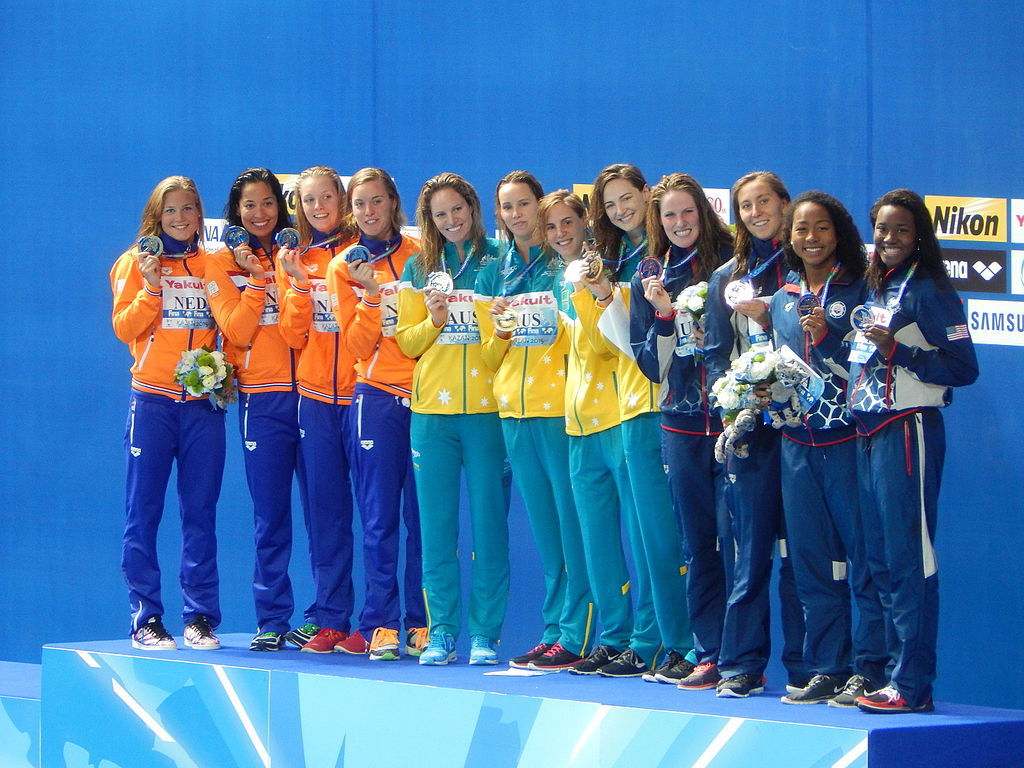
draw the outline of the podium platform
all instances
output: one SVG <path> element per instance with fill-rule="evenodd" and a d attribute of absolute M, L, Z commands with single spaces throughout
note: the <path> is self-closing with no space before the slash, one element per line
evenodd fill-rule
<path fill-rule="evenodd" d="M 419 768 L 591 766 L 632 768 L 670 766 L 766 768 L 865 768 L 930 766 L 1007 766 L 1024 764 L 1024 712 L 939 703 L 935 714 L 873 715 L 822 706 L 788 706 L 778 702 L 785 688 L 770 683 L 763 695 L 746 699 L 718 699 L 712 691 L 688 692 L 634 678 L 622 680 L 553 674 L 529 676 L 512 675 L 503 667 L 469 667 L 463 658 L 448 667 L 420 667 L 413 658 L 383 663 L 344 654 L 314 655 L 291 650 L 261 654 L 247 651 L 248 635 L 226 635 L 220 651 L 141 652 L 132 649 L 128 640 L 46 645 L 42 656 L 41 766 L 116 768 L 215 767 L 311 768 L 415 766 Z"/>

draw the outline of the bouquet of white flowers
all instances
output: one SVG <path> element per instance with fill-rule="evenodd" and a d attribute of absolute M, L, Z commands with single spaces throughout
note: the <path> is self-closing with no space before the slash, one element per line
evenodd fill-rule
<path fill-rule="evenodd" d="M 801 414 L 810 408 L 821 392 L 820 388 L 807 386 L 811 377 L 816 377 L 812 370 L 784 345 L 780 351 L 752 348 L 734 360 L 725 375 L 714 383 L 709 397 L 723 410 L 724 431 L 716 443 L 715 454 L 717 461 L 723 464 L 732 453 L 739 458 L 749 457 L 749 448 L 742 438 L 745 433 L 753 430 L 759 423 L 767 420 L 776 429 L 786 426 L 798 426 L 801 422 Z M 806 392 L 812 388 L 818 390 L 812 401 L 807 403 Z M 769 394 L 758 396 L 757 389 L 764 389 Z M 798 390 L 806 395 L 803 400 Z M 767 411 L 768 420 L 763 414 Z"/>
<path fill-rule="evenodd" d="M 687 287 L 680 292 L 673 304 L 675 310 L 688 312 L 693 318 L 694 322 L 699 322 L 705 313 L 708 285 L 706 281 L 703 281 Z"/>
<path fill-rule="evenodd" d="M 204 346 L 198 349 L 183 351 L 181 358 L 174 371 L 175 379 L 190 394 L 196 397 L 211 395 L 215 405 L 220 408 L 224 408 L 238 399 L 234 381 L 234 366 L 227 361 L 223 352 Z"/>

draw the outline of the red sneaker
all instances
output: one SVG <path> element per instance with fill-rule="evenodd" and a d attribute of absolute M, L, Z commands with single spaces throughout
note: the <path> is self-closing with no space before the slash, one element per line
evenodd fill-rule
<path fill-rule="evenodd" d="M 348 637 L 348 633 L 340 632 L 330 628 L 324 627 L 318 631 L 316 635 L 301 648 L 301 652 L 320 653 L 330 653 L 334 652 L 336 644 L 340 643 Z"/>
<path fill-rule="evenodd" d="M 369 649 L 369 643 L 361 634 L 358 630 L 344 638 L 334 644 L 334 650 L 345 653 L 357 655 L 363 655 L 368 653 Z"/>
<path fill-rule="evenodd" d="M 859 709 L 867 713 L 896 713 L 929 712 L 935 710 L 931 696 L 922 704 L 918 706 L 911 706 L 894 686 L 889 685 L 872 694 L 861 696 L 856 699 L 856 704 Z"/>

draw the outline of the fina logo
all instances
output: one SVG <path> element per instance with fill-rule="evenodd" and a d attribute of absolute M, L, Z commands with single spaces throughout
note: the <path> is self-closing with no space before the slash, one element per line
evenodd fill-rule
<path fill-rule="evenodd" d="M 994 261 L 987 265 L 980 261 L 976 261 L 973 265 L 973 269 L 986 281 L 989 281 L 1002 271 L 1002 267 L 998 262 Z"/>

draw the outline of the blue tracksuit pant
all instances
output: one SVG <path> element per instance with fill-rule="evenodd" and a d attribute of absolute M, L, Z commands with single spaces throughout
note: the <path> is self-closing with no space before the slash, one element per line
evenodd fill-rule
<path fill-rule="evenodd" d="M 724 500 L 724 467 L 714 459 L 715 436 L 690 434 L 662 429 L 662 442 L 670 490 L 682 532 L 687 566 L 687 602 L 698 663 L 718 663 L 727 597 L 730 591 L 733 548 L 729 517 Z"/>
<path fill-rule="evenodd" d="M 349 464 L 351 432 L 349 406 L 329 404 L 300 395 L 299 406 L 300 451 L 306 474 L 309 528 L 316 603 L 316 624 L 343 632 L 349 632 L 354 600 L 352 579 L 353 537 L 352 527 L 353 503 Z"/>
<path fill-rule="evenodd" d="M 351 408 L 352 424 L 352 466 L 356 498 L 363 529 L 363 557 L 365 576 L 365 598 L 358 629 L 368 640 L 377 627 L 402 629 L 402 608 L 399 594 L 400 528 L 403 520 L 406 532 L 403 588 L 406 629 L 426 626 L 422 589 L 422 560 L 419 507 L 417 502 L 410 447 L 410 417 L 409 400 L 366 384 L 358 384 Z"/>
<path fill-rule="evenodd" d="M 177 461 L 177 486 L 182 532 L 182 549 L 179 576 L 184 604 L 182 618 L 187 623 L 196 615 L 205 615 L 214 629 L 221 621 L 215 526 L 216 508 L 221 486 L 225 456 L 224 410 L 214 410 L 208 400 L 181 402 L 163 396 L 132 391 L 124 443 L 127 462 L 126 515 L 122 552 L 122 568 L 128 587 L 133 632 L 151 617 L 164 615 L 160 586 L 160 569 L 157 560 L 157 533 L 163 512 L 165 495 L 172 464 Z"/>
<path fill-rule="evenodd" d="M 803 684 L 809 675 L 802 657 L 804 634 L 803 612 L 797 595 L 792 565 L 786 551 L 782 513 L 780 478 L 780 434 L 770 427 L 762 424 L 746 436 L 750 455 L 743 460 L 731 455 L 727 467 L 726 501 L 731 515 L 735 555 L 733 588 L 727 603 L 719 665 L 723 677 L 745 674 L 762 674 L 770 656 L 770 621 L 769 594 L 774 545 L 779 540 L 781 557 L 779 586 L 784 642 L 782 658 L 790 683 Z"/>
<path fill-rule="evenodd" d="M 293 392 L 239 393 L 239 427 L 248 486 L 253 503 L 255 546 L 253 589 L 258 632 L 272 631 L 283 634 L 289 630 L 294 608 L 293 590 L 288 571 L 292 548 L 292 484 L 294 475 L 298 482 L 307 535 L 309 531 L 305 477 L 299 446 L 298 395 Z M 304 622 L 315 622 L 315 602 L 304 613 Z"/>
<path fill-rule="evenodd" d="M 856 441 L 852 439 L 831 445 L 811 446 L 784 439 L 781 446 L 782 468 L 782 487 L 789 551 L 793 564 L 798 593 L 804 609 L 806 635 L 803 656 L 812 674 L 850 675 L 852 659 L 854 672 L 864 675 L 880 687 L 885 681 L 886 647 L 881 605 L 867 567 L 858 498 Z M 859 622 L 851 640 L 851 589 L 859 609 Z"/>
<path fill-rule="evenodd" d="M 938 615 L 938 576 L 934 545 L 937 517 L 937 506 L 945 449 L 945 436 L 942 415 L 937 409 L 926 408 L 889 423 L 871 435 L 857 438 L 861 510 L 868 565 L 878 590 L 888 629 L 894 636 L 894 665 L 890 681 L 911 706 L 920 706 L 931 696 L 936 667 L 936 650 Z"/>

